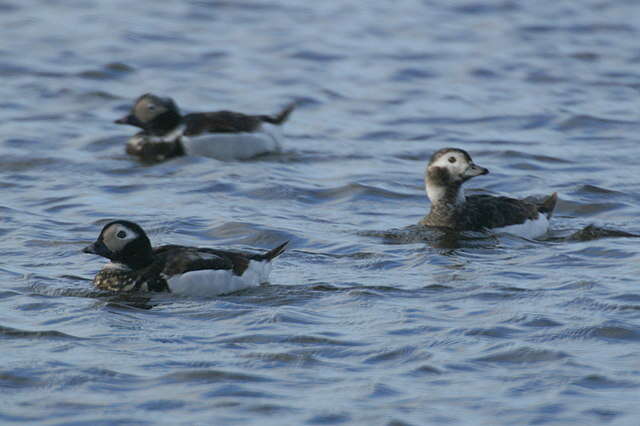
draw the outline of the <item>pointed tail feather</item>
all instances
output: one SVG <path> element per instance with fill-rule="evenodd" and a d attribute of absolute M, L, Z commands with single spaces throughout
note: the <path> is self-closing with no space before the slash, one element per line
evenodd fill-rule
<path fill-rule="evenodd" d="M 541 203 L 538 207 L 538 211 L 546 215 L 548 219 L 550 219 L 556 206 L 558 198 L 557 192 L 554 192 Z"/>
<path fill-rule="evenodd" d="M 296 107 L 296 102 L 292 102 L 284 108 L 281 112 L 274 116 L 268 116 L 266 115 L 260 116 L 261 120 L 275 125 L 280 125 L 284 123 L 288 118 L 290 114 Z"/>
<path fill-rule="evenodd" d="M 265 260 L 270 261 L 276 257 L 282 254 L 285 250 L 287 245 L 288 245 L 289 241 L 287 241 L 282 244 L 274 248 L 263 254 L 252 257 L 256 260 L 260 261 Z"/>

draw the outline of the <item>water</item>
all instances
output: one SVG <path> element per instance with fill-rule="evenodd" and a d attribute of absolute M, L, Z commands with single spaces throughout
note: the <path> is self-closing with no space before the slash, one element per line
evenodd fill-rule
<path fill-rule="evenodd" d="M 391 425 L 638 424 L 640 313 L 638 240 L 621 233 L 640 234 L 638 175 L 640 5 L 633 1 L 402 1 L 398 2 L 194 1 L 0 1 L 0 114 L 2 121 L 0 172 L 0 339 L 0 422 L 99 424 L 340 424 Z M 210 300 L 157 296 L 117 297 L 94 291 L 90 281 L 103 260 L 79 252 L 112 217 L 142 223 L 155 244 L 171 243 L 242 248 L 268 248 L 288 238 L 292 248 L 275 263 L 270 285 Z M 145 91 L 173 96 L 184 111 L 226 109 L 271 114 L 293 99 L 301 103 L 286 128 L 285 153 L 245 162 L 224 162 L 203 158 L 182 158 L 156 165 L 142 165 L 124 155 L 124 140 L 136 130 L 111 124 Z M 421 181 L 429 154 L 446 145 L 465 149 L 492 174 L 474 179 L 469 187 L 490 193 L 540 197 L 557 190 L 560 200 L 549 237 L 538 242 L 479 233 L 455 239 L 431 233 L 419 236 L 404 228 L 418 222 L 428 208 Z"/>

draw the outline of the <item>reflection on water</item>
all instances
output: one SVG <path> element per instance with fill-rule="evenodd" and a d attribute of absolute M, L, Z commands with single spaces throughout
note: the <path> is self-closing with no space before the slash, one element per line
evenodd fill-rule
<path fill-rule="evenodd" d="M 591 224 L 567 237 L 568 240 L 585 241 L 595 240 L 605 238 L 638 238 L 640 235 L 633 234 L 625 231 L 601 227 Z"/>
<path fill-rule="evenodd" d="M 499 245 L 499 238 L 493 233 L 488 231 L 484 232 L 466 231 L 462 232 L 445 228 L 429 227 L 421 225 L 413 225 L 400 229 L 394 229 L 382 232 L 376 231 L 361 232 L 361 235 L 381 238 L 386 244 L 400 244 L 425 243 L 429 246 L 438 249 L 481 248 L 491 248 Z"/>

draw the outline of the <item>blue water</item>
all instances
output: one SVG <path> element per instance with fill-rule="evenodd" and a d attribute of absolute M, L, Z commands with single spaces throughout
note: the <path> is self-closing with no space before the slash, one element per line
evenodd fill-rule
<path fill-rule="evenodd" d="M 634 1 L 349 1 L 36 1 L 0 0 L 0 341 L 0 422 L 61 424 L 450 425 L 636 425 L 640 416 L 640 291 L 640 240 L 619 233 L 640 234 L 639 118 L 640 4 Z M 105 219 L 132 219 L 146 228 L 153 243 L 264 249 L 290 238 L 291 248 L 275 262 L 270 284 L 236 294 L 204 300 L 166 296 L 115 296 L 95 291 L 90 280 L 104 261 L 79 251 L 97 236 Z M 251 113 L 273 113 L 294 99 L 300 103 L 284 130 L 288 136 L 283 153 L 240 163 L 186 157 L 151 166 L 125 156 L 124 142 L 136 129 L 113 125 L 138 95 L 148 91 L 173 97 L 185 112 L 227 109 Z M 421 177 L 430 154 L 445 145 L 463 148 L 492 173 L 470 181 L 470 188 L 494 194 L 540 197 L 557 190 L 560 199 L 549 237 L 536 241 L 481 233 L 451 240 L 434 235 L 418 236 L 405 228 L 418 222 L 429 208 Z"/>

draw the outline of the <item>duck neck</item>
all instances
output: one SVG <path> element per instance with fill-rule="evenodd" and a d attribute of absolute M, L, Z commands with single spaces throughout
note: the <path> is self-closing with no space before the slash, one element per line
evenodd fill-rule
<path fill-rule="evenodd" d="M 446 185 L 442 185 L 431 181 L 427 177 L 426 184 L 426 189 L 427 195 L 432 204 L 432 208 L 438 206 L 457 207 L 462 205 L 466 200 L 462 183 L 450 183 Z"/>
<path fill-rule="evenodd" d="M 182 117 L 178 111 L 168 110 L 154 119 L 148 126 L 145 130 L 150 134 L 154 136 L 161 136 L 163 137 L 174 131 L 176 129 L 181 125 L 183 121 Z"/>
<path fill-rule="evenodd" d="M 145 235 L 127 246 L 120 255 L 118 259 L 114 258 L 113 260 L 116 260 L 126 265 L 134 270 L 142 269 L 152 264 L 155 259 L 155 255 L 151 246 L 150 242 Z"/>
<path fill-rule="evenodd" d="M 144 254 L 140 254 L 129 257 L 124 263 L 133 270 L 137 270 L 142 269 L 148 266 L 153 262 L 155 258 L 153 253 L 146 253 Z"/>

